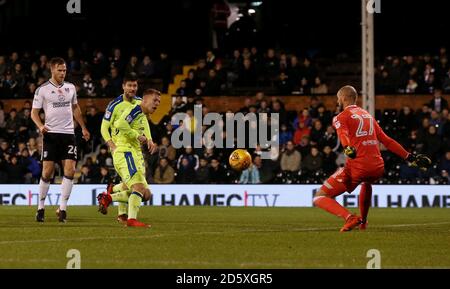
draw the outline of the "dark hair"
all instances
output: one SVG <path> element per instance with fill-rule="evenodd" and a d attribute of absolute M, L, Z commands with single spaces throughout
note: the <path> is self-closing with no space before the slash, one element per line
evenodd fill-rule
<path fill-rule="evenodd" d="M 51 58 L 50 62 L 49 62 L 51 67 L 53 67 L 57 65 L 61 65 L 65 64 L 65 60 L 63 58 L 59 57 L 53 57 L 55 58 Z"/>
<path fill-rule="evenodd" d="M 133 82 L 138 81 L 138 77 L 134 74 L 128 74 L 130 75 L 126 75 L 123 79 L 123 84 L 126 84 L 128 82 Z"/>

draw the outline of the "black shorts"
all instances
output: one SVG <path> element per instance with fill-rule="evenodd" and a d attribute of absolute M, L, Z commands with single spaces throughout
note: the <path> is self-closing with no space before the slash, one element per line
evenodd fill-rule
<path fill-rule="evenodd" d="M 43 139 L 43 151 L 41 159 L 45 161 L 59 161 L 67 159 L 77 160 L 77 148 L 76 144 L 75 135 L 73 134 L 49 133 L 45 133 Z"/>

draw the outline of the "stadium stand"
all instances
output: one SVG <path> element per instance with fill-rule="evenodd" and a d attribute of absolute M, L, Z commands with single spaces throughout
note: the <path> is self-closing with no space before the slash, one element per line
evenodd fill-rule
<path fill-rule="evenodd" d="M 331 118 L 339 112 L 334 94 L 343 83 L 359 86 L 360 68 L 356 62 L 351 60 L 310 59 L 280 50 L 268 49 L 261 53 L 262 49 L 251 47 L 233 51 L 229 56 L 216 56 L 214 51 L 206 51 L 205 57 L 192 64 L 174 61 L 164 52 L 154 61 L 147 55 L 129 55 L 126 60 L 119 48 L 113 49 L 109 56 L 100 51 L 91 51 L 92 57 L 78 57 L 73 48 L 68 48 L 66 58 L 68 70 L 68 80 L 76 84 L 80 101 L 92 139 L 88 144 L 78 137 L 80 159 L 76 177 L 79 183 L 106 183 L 108 179 L 115 177 L 111 158 L 100 137 L 100 125 L 104 109 L 111 98 L 120 94 L 122 76 L 133 73 L 139 76 L 140 90 L 151 87 L 163 90 L 162 105 L 150 120 L 153 136 L 159 147 L 157 155 L 146 155 L 148 180 L 164 183 L 163 179 L 178 183 L 239 183 L 242 176 L 229 168 L 227 160 L 231 149 L 174 149 L 170 143 L 170 137 L 175 127 L 170 124 L 171 116 L 177 112 L 190 112 L 195 104 L 204 104 L 204 112 L 278 112 L 280 116 L 280 151 L 268 160 L 259 158 L 262 148 L 249 149 L 254 157 L 254 164 L 258 171 L 259 183 L 320 183 L 345 160 L 331 124 Z M 389 56 L 377 62 L 376 75 L 377 107 L 376 118 L 385 131 L 396 139 L 410 151 L 426 153 L 432 157 L 435 165 L 426 172 L 413 170 L 390 153 L 383 149 L 386 166 L 385 177 L 378 182 L 384 184 L 448 184 L 450 177 L 450 119 L 446 93 L 450 92 L 450 72 L 445 48 L 440 48 L 438 55 Z M 41 139 L 30 117 L 31 100 L 37 87 L 49 78 L 48 55 L 13 52 L 0 57 L 0 183 L 37 183 L 40 175 Z M 164 159 L 174 172 L 174 178 L 163 178 L 166 165 Z M 57 183 L 61 177 L 60 168 L 55 177 Z"/>

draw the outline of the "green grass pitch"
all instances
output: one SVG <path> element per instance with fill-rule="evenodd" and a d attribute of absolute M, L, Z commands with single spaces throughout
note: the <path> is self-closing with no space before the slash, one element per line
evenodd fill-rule
<path fill-rule="evenodd" d="M 367 231 L 338 232 L 343 221 L 317 208 L 166 207 L 142 207 L 140 213 L 140 219 L 153 225 L 152 229 L 126 228 L 115 221 L 116 208 L 111 207 L 107 216 L 99 214 L 94 206 L 73 206 L 68 208 L 68 221 L 65 225 L 57 222 L 54 207 L 46 207 L 46 223 L 34 222 L 35 207 L 15 206 L 0 206 L 0 268 L 65 268 L 69 260 L 66 256 L 68 249 L 78 249 L 81 255 L 81 268 L 365 268 L 370 259 L 366 255 L 369 248 L 381 251 L 381 268 L 450 268 L 450 210 L 434 208 L 408 209 L 372 209 L 369 215 L 369 226 Z"/>

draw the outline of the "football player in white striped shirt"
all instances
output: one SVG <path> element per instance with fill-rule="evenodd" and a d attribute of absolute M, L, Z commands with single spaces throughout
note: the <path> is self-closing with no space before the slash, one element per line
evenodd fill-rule
<path fill-rule="evenodd" d="M 36 216 L 36 221 L 40 222 L 44 222 L 44 204 L 54 172 L 54 168 L 55 162 L 62 162 L 64 173 L 61 189 L 60 207 L 57 211 L 58 218 L 60 222 L 66 222 L 67 215 L 66 211 L 67 207 L 67 203 L 71 193 L 77 158 L 77 148 L 75 138 L 73 118 L 77 121 L 82 129 L 83 138 L 88 141 L 91 136 L 85 125 L 77 99 L 76 90 L 75 86 L 71 83 L 64 81 L 66 74 L 66 65 L 64 59 L 60 58 L 54 58 L 50 60 L 51 72 L 51 79 L 43 84 L 36 90 L 33 102 L 31 115 L 32 119 L 43 135 L 43 149 L 41 158 L 43 162 L 42 176 L 39 185 L 39 201 L 38 210 Z M 45 114 L 45 124 L 40 120 L 39 113 L 42 108 Z"/>

